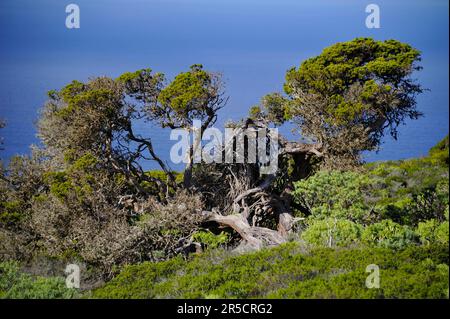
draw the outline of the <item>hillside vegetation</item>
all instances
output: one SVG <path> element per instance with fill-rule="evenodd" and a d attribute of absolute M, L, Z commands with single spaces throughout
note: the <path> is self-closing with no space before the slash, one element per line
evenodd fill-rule
<path fill-rule="evenodd" d="M 79 292 L 65 288 L 64 280 L 58 277 L 44 278 L 21 273 L 17 263 L 0 262 L 0 296 L 8 298 L 71 298 L 75 297 L 94 298 L 448 298 L 449 263 L 448 180 L 448 136 L 423 158 L 398 161 L 369 163 L 359 172 L 321 171 L 296 185 L 296 196 L 311 205 L 312 213 L 299 228 L 289 243 L 255 252 L 239 253 L 227 250 L 228 236 L 202 232 L 196 237 L 208 248 L 203 253 L 191 255 L 186 259 L 180 256 L 161 262 L 147 262 L 126 266 L 110 281 L 100 288 Z M 380 288 L 366 288 L 366 279 L 370 273 L 366 268 L 370 265 L 378 265 L 380 272 Z"/>
<path fill-rule="evenodd" d="M 95 290 L 91 296 L 97 298 L 448 298 L 449 263 L 448 246 L 449 239 L 448 204 L 448 136 L 423 158 L 398 161 L 378 162 L 366 165 L 363 172 L 355 173 L 351 172 L 323 171 L 297 184 L 296 193 L 298 197 L 310 202 L 312 214 L 294 242 L 279 247 L 237 256 L 222 249 L 212 250 L 186 261 L 180 258 L 160 263 L 145 263 L 126 267 L 119 275 L 102 288 Z M 368 274 L 366 267 L 371 264 L 379 265 L 380 271 L 380 289 L 369 289 L 364 285 Z"/>
<path fill-rule="evenodd" d="M 322 248 L 306 249 L 297 243 L 288 243 L 276 248 L 267 249 L 254 253 L 237 256 L 230 256 L 225 252 L 219 251 L 194 258 L 187 262 L 180 258 L 160 263 L 145 263 L 127 267 L 115 278 L 105 286 L 87 296 L 97 298 L 448 298 L 448 245 L 433 245 L 418 247 L 412 247 L 399 251 L 383 248 L 356 248 L 340 249 Z M 380 266 L 380 288 L 368 289 L 365 284 L 368 274 L 365 269 L 371 264 Z"/>

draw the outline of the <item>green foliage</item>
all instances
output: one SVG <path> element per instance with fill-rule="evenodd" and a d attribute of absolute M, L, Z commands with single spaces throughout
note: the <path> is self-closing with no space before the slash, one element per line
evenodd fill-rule
<path fill-rule="evenodd" d="M 210 83 L 211 79 L 208 73 L 202 69 L 202 65 L 192 65 L 190 71 L 182 73 L 176 76 L 174 81 L 162 91 L 159 100 L 162 104 L 170 104 L 174 111 L 177 113 L 193 112 L 198 108 L 202 106 L 202 101 L 207 99 L 208 95 L 208 86 Z M 200 103 L 195 102 L 200 100 Z"/>
<path fill-rule="evenodd" d="M 58 198 L 63 199 L 70 194 L 72 187 L 72 186 L 71 182 L 67 180 L 66 174 L 63 172 L 55 172 L 53 173 L 48 173 L 45 177 L 48 182 L 50 186 L 50 192 Z"/>
<path fill-rule="evenodd" d="M 414 225 L 421 221 L 435 218 L 441 220 L 445 220 L 445 212 L 448 205 L 448 167 L 434 164 L 428 158 L 406 160 L 394 162 L 387 162 L 375 163 L 367 166 L 369 175 L 374 189 L 368 194 L 376 203 L 374 210 L 380 214 L 383 219 L 391 219 L 401 224 Z"/>
<path fill-rule="evenodd" d="M 93 176 L 82 174 L 81 175 L 82 171 L 78 171 L 77 176 L 64 172 L 51 172 L 45 175 L 50 187 L 50 193 L 62 201 L 65 201 L 70 196 L 77 198 L 81 202 L 86 195 L 92 193 L 92 189 L 91 185 L 93 181 Z"/>
<path fill-rule="evenodd" d="M 365 244 L 396 249 L 406 248 L 406 246 L 415 244 L 417 241 L 417 235 L 409 227 L 400 225 L 390 220 L 384 220 L 382 221 L 371 225 L 365 228 L 362 234 L 362 240 Z"/>
<path fill-rule="evenodd" d="M 77 290 L 66 288 L 64 279 L 60 277 L 53 277 L 49 278 L 41 277 L 34 277 L 28 274 L 20 272 L 18 262 L 7 261 L 9 262 L 0 262 L 0 298 L 13 299 L 64 299 L 73 298 L 78 295 Z"/>
<path fill-rule="evenodd" d="M 295 183 L 295 190 L 293 194 L 296 202 L 308 209 L 312 218 L 319 218 L 333 217 L 341 219 L 343 218 L 364 223 L 369 219 L 370 209 L 368 204 L 364 200 L 364 190 L 368 189 L 370 181 L 366 175 L 354 172 L 326 171 L 320 171 L 308 179 L 299 181 Z"/>
<path fill-rule="evenodd" d="M 285 97 L 278 93 L 272 93 L 274 94 L 269 94 L 263 97 L 261 101 L 261 107 L 257 106 L 252 107 L 249 114 L 251 118 L 257 119 L 258 118 L 263 117 L 277 125 L 281 125 L 290 118 L 289 109 L 288 105 L 286 102 Z"/>
<path fill-rule="evenodd" d="M 90 153 L 87 153 L 75 160 L 74 160 L 70 169 L 73 171 L 81 171 L 79 170 L 86 171 L 92 171 L 98 163 L 98 159 Z"/>
<path fill-rule="evenodd" d="M 444 139 L 440 141 L 437 145 L 430 149 L 429 156 L 431 161 L 434 163 L 442 165 L 449 165 L 449 136 L 447 135 Z"/>
<path fill-rule="evenodd" d="M 202 121 L 202 125 L 209 124 L 214 120 L 217 111 L 223 107 L 225 101 L 222 97 L 222 83 L 218 74 L 213 74 L 204 70 L 202 65 L 195 64 L 191 66 L 189 71 L 178 74 L 171 83 L 161 90 L 157 98 L 157 103 L 150 106 L 151 118 L 158 121 L 163 127 L 178 128 L 185 128 L 191 125 L 194 118 Z"/>
<path fill-rule="evenodd" d="M 183 263 L 182 258 L 174 258 L 168 261 L 156 263 L 145 262 L 140 264 L 126 267 L 121 273 L 121 274 L 108 284 L 100 289 L 94 291 L 93 296 L 95 298 L 134 298 L 138 299 L 143 298 L 151 298 L 156 297 L 151 290 L 151 288 L 154 284 L 171 275 L 178 270 Z M 120 289 L 121 286 L 125 289 Z"/>
<path fill-rule="evenodd" d="M 195 232 L 192 237 L 193 241 L 199 242 L 205 245 L 208 249 L 212 249 L 217 248 L 224 245 L 229 241 L 229 237 L 228 234 L 222 231 L 221 233 L 216 235 L 209 231 L 200 230 L 200 231 Z"/>
<path fill-rule="evenodd" d="M 294 199 L 312 219 L 322 219 L 328 217 L 345 218 L 363 224 L 368 224 L 385 219 L 389 219 L 403 225 L 416 226 L 420 222 L 435 218 L 441 222 L 445 220 L 449 204 L 448 167 L 444 162 L 436 163 L 431 156 L 423 158 L 406 160 L 370 163 L 358 172 L 346 171 L 320 171 L 308 178 L 295 183 Z M 446 145 L 440 141 L 439 145 Z"/>
<path fill-rule="evenodd" d="M 394 40 L 378 41 L 368 38 L 357 38 L 352 41 L 337 43 L 323 50 L 322 54 L 304 61 L 298 69 L 291 69 L 286 76 L 285 92 L 290 94 L 300 86 L 303 90 L 316 92 L 337 98 L 342 97 L 347 88 L 359 81 L 363 81 L 364 89 L 361 93 L 363 100 L 374 96 L 380 91 L 392 91 L 393 87 L 404 83 L 403 78 L 409 75 L 412 70 L 421 69 L 414 63 L 420 60 L 420 52 L 414 49 L 410 45 Z M 334 115 L 339 115 L 343 111 L 336 108 Z M 344 113 L 353 111 L 349 104 Z M 381 80 L 381 85 L 376 85 L 375 80 Z"/>
<path fill-rule="evenodd" d="M 116 277 L 104 286 L 94 291 L 91 297 L 98 298 L 287 298 L 446 298 L 448 286 L 448 246 L 411 247 L 397 252 L 386 248 L 329 249 L 320 248 L 307 251 L 296 243 L 290 243 L 274 248 L 237 256 L 214 250 L 186 261 L 179 258 L 159 263 L 144 263 L 127 267 Z M 364 283 L 368 275 L 365 268 L 370 264 L 378 264 L 382 277 L 380 289 L 367 289 Z"/>
<path fill-rule="evenodd" d="M 253 119 L 260 117 L 262 115 L 262 111 L 261 108 L 257 105 L 250 107 L 249 114 L 250 118 L 254 118 Z"/>
<path fill-rule="evenodd" d="M 57 98 L 61 97 L 66 103 L 70 103 L 71 100 L 86 89 L 86 85 L 81 82 L 74 80 L 69 84 L 64 87 L 59 93 L 57 91 L 53 90 L 52 90 L 48 92 L 48 96 L 51 98 Z"/>
<path fill-rule="evenodd" d="M 161 73 L 156 73 L 152 74 L 152 70 L 150 68 L 146 68 L 132 72 L 126 72 L 116 79 L 116 82 L 121 83 L 125 86 L 125 90 L 127 94 L 139 101 L 142 101 L 146 103 L 155 103 L 156 101 L 155 95 L 156 97 L 162 89 L 162 85 L 165 79 L 164 75 Z"/>
<path fill-rule="evenodd" d="M 321 54 L 303 61 L 298 68 L 293 67 L 286 74 L 284 86 L 285 96 L 278 93 L 268 95 L 263 98 L 259 112 L 254 109 L 252 116 L 256 115 L 276 124 L 291 121 L 296 124 L 303 137 L 307 137 L 321 145 L 324 152 L 322 158 L 322 167 L 343 169 L 360 163 L 362 151 L 377 150 L 386 131 L 396 138 L 398 126 L 408 119 L 416 119 L 422 115 L 417 109 L 416 96 L 423 92 L 421 85 L 411 78 L 412 73 L 422 68 L 416 64 L 421 60 L 420 52 L 409 45 L 395 40 L 377 41 L 371 38 L 357 38 L 350 41 L 337 43 L 324 49 Z"/>
<path fill-rule="evenodd" d="M 95 182 L 95 169 L 98 162 L 98 159 L 90 153 L 88 153 L 76 159 L 72 158 L 67 152 L 65 158 L 68 165 L 66 171 L 50 172 L 44 173 L 44 180 L 49 186 L 50 193 L 62 201 L 67 200 L 68 196 L 73 196 L 81 202 L 86 196 L 92 193 L 92 186 Z"/>
<path fill-rule="evenodd" d="M 141 186 L 145 188 L 148 192 L 159 196 L 161 199 L 165 199 L 167 193 L 162 191 L 156 182 L 146 181 L 141 182 Z M 161 170 L 151 170 L 144 173 L 148 176 L 164 182 L 168 182 L 169 181 L 167 173 Z M 183 180 L 184 174 L 174 171 L 172 173 L 175 178 L 175 183 L 180 184 Z M 169 194 L 174 196 L 175 189 L 169 186 Z"/>
<path fill-rule="evenodd" d="M 24 204 L 19 201 L 1 201 L 0 204 L 0 225 L 2 225 L 9 226 L 14 225 L 21 221 L 24 217 L 23 210 L 23 205 Z"/>
<path fill-rule="evenodd" d="M 433 219 L 423 222 L 419 223 L 416 232 L 419 236 L 422 243 L 428 245 L 436 243 L 448 244 L 449 240 L 449 222 L 447 221 L 441 223 L 437 220 Z"/>
<path fill-rule="evenodd" d="M 327 218 L 322 220 L 312 220 L 305 231 L 301 233 L 301 238 L 310 244 L 327 247 L 342 246 L 347 246 L 358 243 L 361 236 L 362 226 L 359 225 L 349 220 L 341 219 Z"/>

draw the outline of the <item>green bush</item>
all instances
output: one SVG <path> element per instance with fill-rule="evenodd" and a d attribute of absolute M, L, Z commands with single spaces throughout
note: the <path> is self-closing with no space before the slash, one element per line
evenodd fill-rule
<path fill-rule="evenodd" d="M 360 222 L 365 222 L 369 217 L 370 211 L 370 207 L 364 200 L 364 190 L 369 187 L 369 180 L 366 175 L 354 172 L 326 171 L 319 171 L 319 172 L 305 180 L 300 181 L 295 183 L 295 190 L 293 194 L 296 202 L 307 209 L 311 214 L 313 218 L 322 218 L 333 217 L 341 219 L 347 219 Z"/>
<path fill-rule="evenodd" d="M 143 181 L 142 183 L 141 181 L 141 186 L 151 193 L 158 195 L 161 199 L 165 199 L 165 198 L 167 194 L 164 193 L 160 193 L 158 186 L 155 182 Z M 160 170 L 152 170 L 145 172 L 145 176 L 146 175 L 150 177 L 158 179 L 164 182 L 168 182 L 168 176 L 164 171 Z M 183 181 L 183 177 L 184 175 L 185 174 L 174 171 L 172 171 L 172 173 L 175 178 L 175 182 L 179 184 Z M 172 195 L 175 193 L 175 189 L 173 187 L 169 187 L 169 194 Z"/>
<path fill-rule="evenodd" d="M 425 222 L 421 222 L 418 226 L 416 232 L 420 236 L 420 241 L 424 244 L 429 245 L 433 243 L 438 243 L 449 244 L 449 223 L 448 221 L 441 223 L 437 220 L 433 219 Z"/>
<path fill-rule="evenodd" d="M 315 248 L 309 250 L 295 242 L 274 248 L 243 255 L 231 255 L 225 251 L 214 250 L 186 261 L 179 258 L 165 262 L 153 263 L 148 262 L 125 267 L 121 273 L 104 286 L 93 291 L 92 298 L 321 298 L 446 298 L 448 289 L 448 245 L 411 246 L 406 249 L 396 251 L 386 248 Z M 379 265 L 381 280 L 379 289 L 369 289 L 364 285 L 368 274 L 365 268 L 371 264 Z"/>
<path fill-rule="evenodd" d="M 362 241 L 367 244 L 370 245 L 383 247 L 397 249 L 405 248 L 406 246 L 415 244 L 417 241 L 417 235 L 409 227 L 400 225 L 390 220 L 384 220 L 380 222 L 373 224 L 365 228 L 362 234 Z"/>
<path fill-rule="evenodd" d="M 381 219 L 390 219 L 398 223 L 406 225 L 415 226 L 422 221 L 436 218 L 442 221 L 445 217 L 445 213 L 448 206 L 448 183 L 449 173 L 448 166 L 441 163 L 432 161 L 429 156 L 425 158 L 371 163 L 366 165 L 367 173 L 371 182 L 371 189 L 369 193 L 365 194 L 366 198 L 370 198 L 374 204 L 373 209 Z"/>
<path fill-rule="evenodd" d="M 227 233 L 223 232 L 219 234 L 215 235 L 210 231 L 205 231 L 201 230 L 194 233 L 192 237 L 193 241 L 199 242 L 205 245 L 206 245 L 207 248 L 212 249 L 217 248 L 224 245 L 229 241 L 229 237 Z"/>
<path fill-rule="evenodd" d="M 320 171 L 306 179 L 295 183 L 294 198 L 295 203 L 314 219 L 323 219 L 329 217 L 349 220 L 366 225 L 385 219 L 389 219 L 400 224 L 416 227 L 420 222 L 432 219 L 444 221 L 448 213 L 449 197 L 449 186 L 448 182 L 449 174 L 448 165 L 441 161 L 434 161 L 431 156 L 422 158 L 396 161 L 378 162 L 367 164 L 360 172 Z M 440 151 L 448 153 L 448 148 Z M 429 154 L 434 154 L 432 150 Z"/>
<path fill-rule="evenodd" d="M 59 277 L 53 277 L 49 278 L 41 277 L 34 277 L 28 274 L 20 272 L 18 263 L 16 262 L 9 261 L 0 263 L 0 298 L 11 299 L 64 299 L 73 298 L 78 295 L 76 290 L 67 288 L 66 287 L 64 278 Z"/>
<path fill-rule="evenodd" d="M 126 267 L 124 269 L 116 278 L 100 289 L 95 290 L 93 294 L 93 298 L 134 298 L 138 299 L 147 298 L 153 298 L 157 297 L 153 291 L 152 287 L 163 280 L 174 272 L 177 271 L 184 262 L 181 258 L 174 258 L 170 260 L 156 263 L 146 262 L 139 264 Z"/>
<path fill-rule="evenodd" d="M 16 224 L 21 221 L 24 217 L 23 210 L 23 205 L 24 204 L 19 201 L 14 201 L 4 202 L 0 201 L 0 226 L 2 225 L 7 226 L 11 226 Z"/>
<path fill-rule="evenodd" d="M 358 242 L 361 236 L 362 226 L 347 220 L 328 218 L 323 220 L 315 220 L 311 221 L 307 229 L 302 234 L 302 239 L 311 244 L 315 245 L 328 247 L 337 246 L 347 246 Z"/>
<path fill-rule="evenodd" d="M 449 165 L 449 137 L 448 135 L 436 145 L 430 149 L 429 155 L 430 159 L 433 163 L 444 165 Z"/>

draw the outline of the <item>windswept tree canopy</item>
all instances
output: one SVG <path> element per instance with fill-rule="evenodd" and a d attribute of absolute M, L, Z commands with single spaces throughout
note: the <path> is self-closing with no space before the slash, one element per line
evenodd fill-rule
<path fill-rule="evenodd" d="M 118 81 L 124 84 L 127 92 L 132 97 L 139 101 L 143 101 L 145 105 L 144 109 L 145 115 L 148 119 L 154 120 L 163 127 L 178 128 L 187 128 L 191 126 L 193 119 L 200 119 L 206 128 L 215 121 L 217 115 L 217 111 L 225 105 L 226 99 L 223 92 L 223 85 L 220 74 L 208 72 L 204 70 L 202 65 L 196 64 L 191 66 L 189 71 L 178 74 L 173 81 L 166 86 L 164 84 L 165 80 L 164 75 L 160 73 L 152 74 L 150 69 L 146 69 L 131 73 L 126 73 L 119 77 Z"/>
<path fill-rule="evenodd" d="M 361 151 L 377 149 L 386 130 L 397 139 L 397 129 L 407 118 L 416 119 L 422 114 L 416 109 L 416 96 L 424 90 L 411 77 L 413 72 L 422 68 L 416 64 L 420 61 L 420 52 L 409 45 L 395 40 L 377 41 L 370 38 L 358 38 L 348 42 L 337 43 L 327 48 L 319 55 L 305 61 L 297 68 L 292 68 L 287 72 L 284 87 L 285 95 L 277 93 L 263 97 L 261 107 L 254 107 L 251 111 L 252 117 L 262 117 L 279 125 L 289 120 L 297 123 L 302 135 L 313 139 L 324 150 L 324 154 L 350 162 L 358 161 Z"/>
<path fill-rule="evenodd" d="M 193 65 L 188 72 L 181 73 L 167 85 L 163 73 L 152 73 L 151 68 L 125 73 L 116 79 L 105 77 L 94 78 L 86 83 L 74 81 L 60 90 L 49 92 L 49 99 L 43 111 L 39 124 L 39 135 L 49 151 L 55 154 L 63 154 L 65 158 L 75 160 L 88 154 L 98 158 L 98 164 L 109 170 L 125 174 L 136 187 L 144 180 L 148 178 L 139 164 L 144 160 L 156 161 L 169 178 L 171 185 L 176 182 L 169 168 L 158 156 L 153 148 L 151 137 L 137 134 L 133 126 L 136 120 L 142 119 L 164 127 L 177 128 L 188 128 L 194 119 L 201 119 L 205 128 L 215 122 L 217 112 L 225 103 L 220 75 L 205 71 L 201 65 Z"/>

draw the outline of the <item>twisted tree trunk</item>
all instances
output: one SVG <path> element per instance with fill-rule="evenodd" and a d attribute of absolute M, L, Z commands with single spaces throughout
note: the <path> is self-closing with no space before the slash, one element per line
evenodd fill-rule
<path fill-rule="evenodd" d="M 207 221 L 217 223 L 222 226 L 229 227 L 238 233 L 245 245 L 254 249 L 259 249 L 263 247 L 277 245 L 286 242 L 295 224 L 301 218 L 294 218 L 291 208 L 293 181 L 303 178 L 309 175 L 311 169 L 310 162 L 313 157 L 319 158 L 323 156 L 321 152 L 322 145 L 300 143 L 288 141 L 283 136 L 277 136 L 279 145 L 278 162 L 285 165 L 287 157 L 293 158 L 296 166 L 292 177 L 287 175 L 287 167 L 279 167 L 279 172 L 261 178 L 258 165 L 244 163 L 242 167 L 229 166 L 221 170 L 222 174 L 228 175 L 232 181 L 228 189 L 228 193 L 221 196 L 231 197 L 235 196 L 229 206 L 217 207 L 210 210 L 205 210 L 201 212 Z M 279 176 L 286 176 L 287 180 L 281 190 L 273 186 Z M 262 225 L 269 225 L 273 222 L 267 223 L 268 219 L 275 221 L 276 229 L 266 228 Z M 235 135 L 242 133 L 246 126 L 235 129 Z M 267 127 L 263 124 L 258 123 L 258 128 Z M 249 184 L 254 187 L 248 188 Z M 235 189 L 240 190 L 237 194 Z"/>
<path fill-rule="evenodd" d="M 255 249 L 259 249 L 268 246 L 278 245 L 287 241 L 287 236 L 280 233 L 280 232 L 263 227 L 251 226 L 246 218 L 242 214 L 222 215 L 209 211 L 202 211 L 202 213 L 205 217 L 207 221 L 213 221 L 219 223 L 220 225 L 227 226 L 236 231 L 249 246 Z"/>

